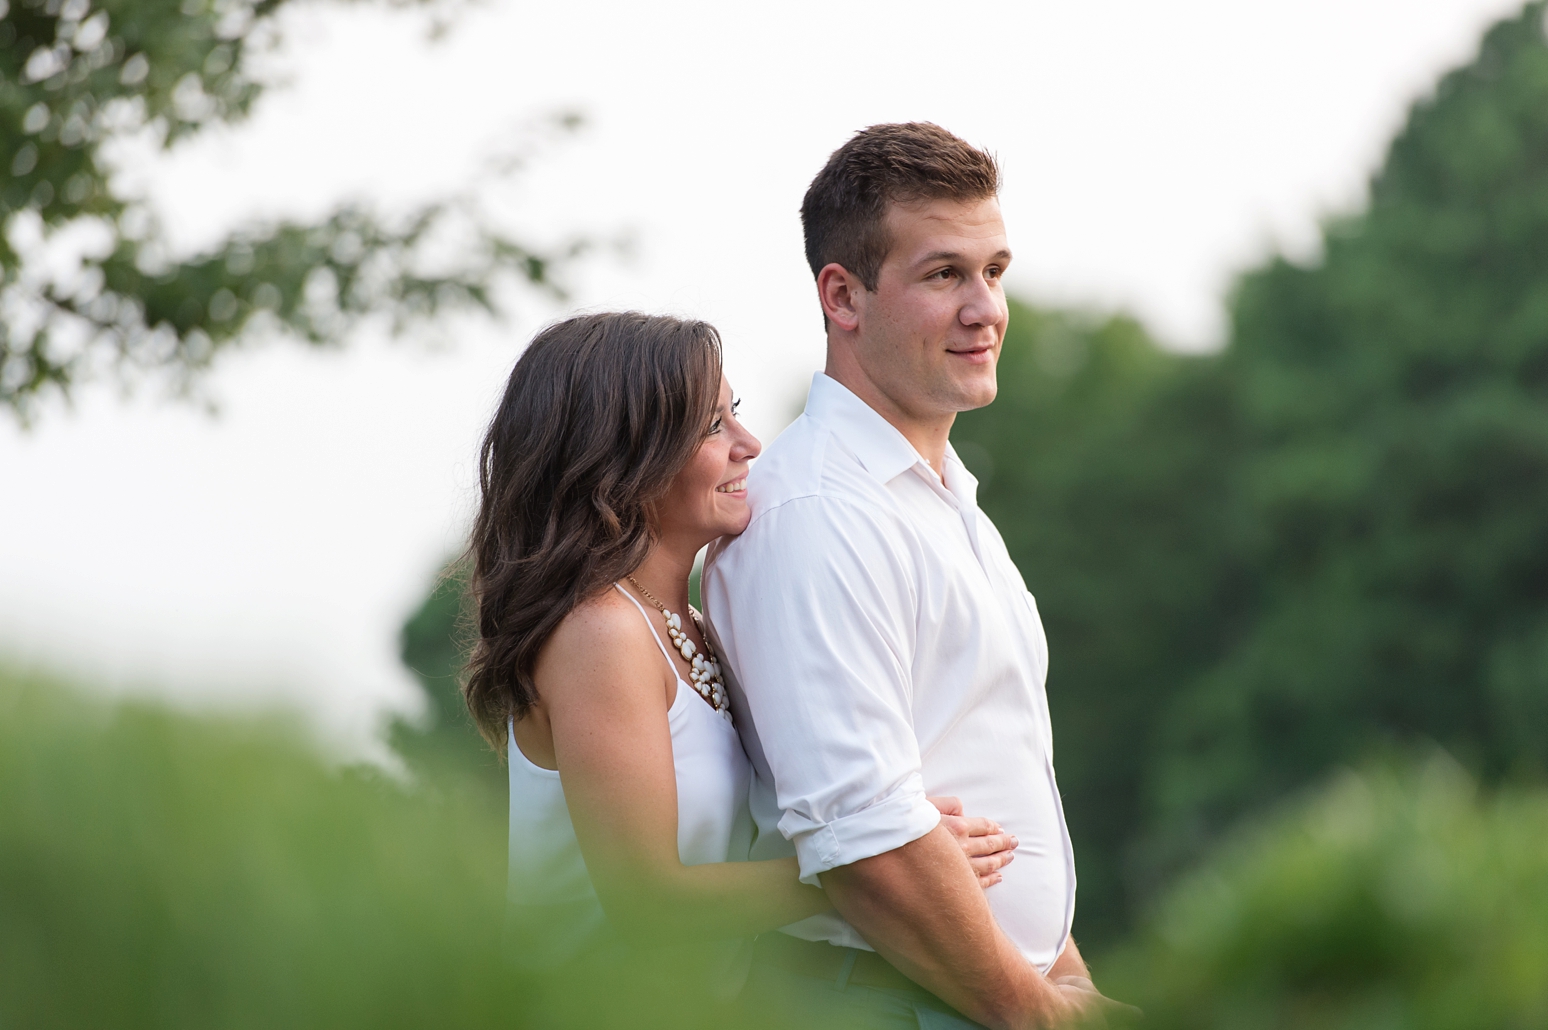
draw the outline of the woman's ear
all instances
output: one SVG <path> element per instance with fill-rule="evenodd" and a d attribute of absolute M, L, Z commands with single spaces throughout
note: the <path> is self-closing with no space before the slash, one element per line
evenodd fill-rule
<path fill-rule="evenodd" d="M 859 279 L 838 263 L 829 263 L 820 270 L 817 277 L 817 288 L 824 313 L 830 324 L 845 332 L 852 332 L 857 329 L 860 318 L 859 307 L 863 302 L 858 295 L 866 289 Z"/>

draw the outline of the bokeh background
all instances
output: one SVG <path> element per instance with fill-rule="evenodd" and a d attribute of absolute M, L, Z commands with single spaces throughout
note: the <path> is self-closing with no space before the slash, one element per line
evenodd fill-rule
<path fill-rule="evenodd" d="M 725 1024 L 714 1004 L 688 1006 L 659 965 L 620 975 L 612 991 L 525 978 L 500 960 L 504 780 L 456 702 L 458 580 L 440 578 L 470 515 L 476 442 L 505 372 L 535 327 L 576 307 L 639 307 L 712 319 L 751 427 L 768 440 L 795 415 L 823 347 L 795 216 L 807 180 L 850 131 L 881 120 L 932 119 L 1001 156 L 1015 264 L 999 401 L 960 420 L 953 437 L 1046 617 L 1060 777 L 1082 880 L 1076 930 L 1103 986 L 1169 1027 L 1528 1027 L 1548 1024 L 1548 132 L 1548 45 L 1541 2 L 1032 4 L 986 13 L 919 4 L 583 5 L 0 0 L 0 976 L 0 1026 L 530 1024 L 548 1020 Z"/>

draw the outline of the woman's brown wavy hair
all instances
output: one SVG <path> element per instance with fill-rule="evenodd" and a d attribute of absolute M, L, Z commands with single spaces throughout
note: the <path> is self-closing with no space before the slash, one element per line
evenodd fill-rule
<path fill-rule="evenodd" d="M 722 348 L 717 331 L 706 322 L 628 312 L 581 315 L 540 331 L 514 366 L 480 452 L 481 503 L 469 542 L 477 634 L 463 689 L 465 701 L 484 738 L 503 753 L 508 723 L 523 716 L 537 699 L 532 673 L 539 651 L 560 622 L 578 605 L 639 567 L 655 542 L 653 507 L 705 438 L 718 404 Z"/>

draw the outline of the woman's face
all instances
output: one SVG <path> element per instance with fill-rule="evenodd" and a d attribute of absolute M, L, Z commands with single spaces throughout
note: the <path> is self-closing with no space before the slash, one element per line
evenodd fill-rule
<path fill-rule="evenodd" d="M 659 529 L 664 537 L 675 537 L 694 544 L 695 549 L 722 535 L 739 534 L 748 526 L 751 514 L 747 501 L 746 480 L 751 461 L 762 451 L 759 441 L 738 422 L 730 386 L 722 375 L 717 409 L 711 425 L 696 453 L 677 476 L 658 507 Z"/>

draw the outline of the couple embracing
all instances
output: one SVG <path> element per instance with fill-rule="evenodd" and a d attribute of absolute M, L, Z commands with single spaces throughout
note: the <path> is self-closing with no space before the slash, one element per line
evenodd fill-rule
<path fill-rule="evenodd" d="M 1070 933 L 1076 888 L 1074 862 L 1052 764 L 1046 643 L 1036 607 L 947 438 L 956 413 L 991 403 L 1008 313 L 1001 280 L 1011 256 L 997 201 L 999 172 L 993 158 L 932 124 L 910 123 L 867 128 L 835 152 L 808 189 L 800 214 L 827 333 L 826 369 L 814 377 L 804 414 L 765 451 L 738 421 L 713 326 L 633 313 L 581 315 L 541 331 L 517 363 L 481 451 L 482 503 L 471 542 L 479 635 L 464 691 L 479 728 L 508 755 L 511 789 L 511 899 L 514 918 L 541 927 L 541 958 L 558 961 L 662 933 L 706 941 L 753 940 L 741 1000 L 777 1024 L 869 1027 L 1046 1027 L 1105 1009 Z M 706 545 L 703 620 L 688 604 L 690 570 Z"/>

